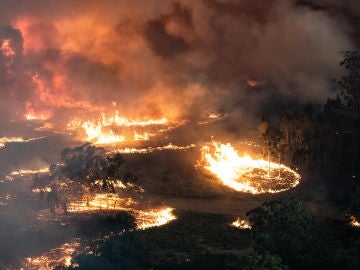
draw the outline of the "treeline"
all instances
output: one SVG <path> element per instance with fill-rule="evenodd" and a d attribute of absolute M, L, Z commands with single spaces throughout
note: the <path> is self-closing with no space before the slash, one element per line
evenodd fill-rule
<path fill-rule="evenodd" d="M 258 128 L 262 135 L 264 142 L 264 156 L 268 156 L 273 159 L 278 160 L 300 170 L 303 174 L 323 178 L 331 185 L 337 186 L 338 190 L 354 191 L 358 190 L 356 197 L 360 194 L 360 73 L 360 52 L 346 52 L 345 57 L 341 65 L 345 68 L 346 74 L 340 79 L 335 82 L 337 94 L 335 98 L 329 98 L 324 106 L 316 106 L 309 104 L 302 109 L 292 113 L 284 112 L 276 125 L 271 125 L 263 118 Z M 360 202 L 352 202 L 353 206 L 360 206 Z"/>

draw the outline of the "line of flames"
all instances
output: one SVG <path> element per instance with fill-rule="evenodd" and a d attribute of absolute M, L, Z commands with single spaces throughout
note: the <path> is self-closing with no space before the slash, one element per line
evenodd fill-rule
<path fill-rule="evenodd" d="M 170 143 L 164 146 L 153 147 L 141 148 L 128 148 L 130 147 L 119 149 L 114 149 L 109 152 L 113 153 L 130 154 L 136 153 L 139 154 L 149 153 L 157 151 L 170 150 L 187 150 L 195 147 L 197 145 L 193 144 L 182 146 L 178 146 L 171 143 Z"/>
<path fill-rule="evenodd" d="M 9 143 L 17 142 L 20 143 L 24 143 L 32 141 L 37 140 L 44 138 L 45 137 L 32 138 L 24 139 L 26 138 L 18 137 L 1 137 L 0 140 L 0 148 L 5 147 L 6 144 Z"/>
<path fill-rule="evenodd" d="M 184 124 L 184 121 L 171 121 L 166 118 L 153 119 L 149 118 L 139 119 L 133 119 L 120 116 L 118 111 L 115 111 L 114 115 L 107 117 L 105 113 L 102 113 L 100 119 L 96 121 L 83 121 L 79 119 L 73 119 L 67 124 L 67 128 L 74 129 L 82 128 L 86 135 L 85 140 L 100 145 L 122 143 L 126 141 L 140 141 L 149 140 L 150 138 Z M 133 136 L 130 138 L 122 134 L 118 134 L 118 132 L 113 130 L 118 127 L 133 128 Z M 136 131 L 136 128 L 152 128 L 156 126 L 160 128 L 155 132 L 146 132 L 140 133 Z"/>

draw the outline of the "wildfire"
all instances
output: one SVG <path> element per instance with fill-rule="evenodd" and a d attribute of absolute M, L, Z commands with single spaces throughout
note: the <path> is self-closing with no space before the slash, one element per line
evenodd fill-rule
<path fill-rule="evenodd" d="M 203 146 L 201 150 L 202 154 L 202 159 L 198 165 L 202 165 L 206 169 L 219 178 L 223 184 L 235 190 L 254 194 L 265 193 L 274 193 L 284 191 L 294 187 L 299 184 L 301 178 L 299 174 L 282 164 L 275 163 L 261 159 L 254 159 L 248 155 L 239 156 L 238 152 L 229 144 L 222 144 L 218 142 L 214 142 L 210 145 Z"/>
<path fill-rule="evenodd" d="M 161 226 L 170 222 L 171 221 L 176 219 L 176 217 L 172 214 L 173 208 L 168 207 L 166 208 L 155 209 L 145 210 L 138 210 L 134 212 L 136 219 L 137 228 L 140 229 L 146 229 L 152 227 Z"/>
<path fill-rule="evenodd" d="M 250 229 L 252 228 L 250 223 L 249 222 L 249 221 L 242 219 L 238 218 L 233 222 L 232 221 L 231 225 L 237 228 L 242 229 Z"/>

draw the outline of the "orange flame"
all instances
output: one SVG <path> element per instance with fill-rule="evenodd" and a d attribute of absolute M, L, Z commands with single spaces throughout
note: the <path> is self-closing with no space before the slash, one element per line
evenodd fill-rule
<path fill-rule="evenodd" d="M 229 144 L 222 144 L 218 142 L 214 142 L 209 146 L 202 146 L 202 159 L 199 164 L 216 176 L 225 185 L 237 191 L 247 192 L 255 194 L 264 193 L 274 193 L 284 191 L 298 185 L 301 178 L 299 174 L 282 164 L 275 163 L 261 159 L 254 159 L 248 155 L 239 156 L 236 150 Z"/>
<path fill-rule="evenodd" d="M 168 207 L 166 208 L 155 209 L 145 210 L 139 210 L 135 212 L 136 221 L 138 230 L 139 229 L 148 229 L 146 228 L 161 226 L 170 222 L 171 221 L 176 219 L 176 217 L 172 214 L 173 208 Z"/>
<path fill-rule="evenodd" d="M 360 221 L 357 220 L 355 216 L 351 215 L 350 218 L 350 225 L 354 227 L 360 227 Z"/>
<path fill-rule="evenodd" d="M 130 142 L 135 141 L 145 141 L 161 133 L 166 132 L 185 123 L 184 121 L 171 121 L 164 117 L 156 119 L 150 118 L 136 118 L 134 119 L 120 116 L 118 111 L 116 111 L 112 116 L 108 116 L 104 113 L 101 113 L 101 118 L 96 121 L 89 120 L 84 122 L 80 119 L 74 119 L 67 123 L 67 127 L 71 129 L 83 128 L 86 135 L 85 140 L 93 143 L 102 145 L 122 143 L 126 141 Z M 129 127 L 143 130 L 147 129 L 152 132 L 144 131 L 140 133 L 135 130 L 128 132 Z M 118 134 L 121 131 L 126 134 Z"/>
<path fill-rule="evenodd" d="M 113 153 L 130 154 L 134 153 L 141 154 L 150 153 L 155 151 L 172 150 L 187 150 L 195 147 L 197 145 L 193 144 L 182 146 L 172 145 L 174 144 L 170 143 L 164 146 L 153 147 L 141 148 L 131 148 L 115 149 L 109 152 Z"/>
<path fill-rule="evenodd" d="M 32 103 L 30 102 L 26 102 L 25 106 L 26 108 L 26 112 L 24 116 L 25 116 L 26 120 L 46 120 L 50 118 L 51 116 L 51 112 L 46 110 L 42 111 L 36 111 Z"/>
<path fill-rule="evenodd" d="M 0 50 L 5 57 L 12 57 L 16 55 L 15 51 L 11 48 L 10 43 L 11 45 L 11 39 L 3 39 L 1 44 L 0 46 Z"/>
<path fill-rule="evenodd" d="M 231 225 L 237 228 L 242 229 L 250 229 L 252 228 L 250 223 L 248 223 L 250 222 L 244 219 L 238 218 L 233 222 L 232 221 Z"/>

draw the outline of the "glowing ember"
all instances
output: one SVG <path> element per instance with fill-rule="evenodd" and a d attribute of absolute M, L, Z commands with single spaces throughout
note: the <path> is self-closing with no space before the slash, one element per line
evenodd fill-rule
<path fill-rule="evenodd" d="M 146 229 L 152 227 L 161 226 L 170 222 L 171 221 L 176 219 L 176 217 L 172 214 L 173 208 L 168 208 L 144 210 L 139 210 L 135 211 L 136 222 L 138 230 L 139 229 Z"/>
<path fill-rule="evenodd" d="M 351 215 L 350 218 L 350 222 L 349 224 L 354 227 L 360 227 L 360 221 L 357 220 L 355 216 Z"/>
<path fill-rule="evenodd" d="M 261 159 L 254 159 L 247 155 L 240 156 L 234 148 L 229 144 L 222 144 L 218 142 L 214 142 L 209 146 L 202 147 L 202 160 L 198 163 L 220 179 L 223 184 L 237 191 L 247 192 L 255 194 L 264 193 L 274 193 L 284 191 L 294 187 L 299 184 L 301 178 L 299 174 L 282 164 L 275 163 Z"/>
<path fill-rule="evenodd" d="M 138 148 L 129 148 L 117 149 L 110 152 L 115 153 L 119 153 L 124 154 L 137 153 L 141 154 L 154 152 L 154 151 L 173 150 L 187 150 L 195 147 L 195 144 L 193 144 L 185 146 L 179 146 L 169 143 L 168 145 L 156 147 Z"/>
<path fill-rule="evenodd" d="M 30 270 L 34 269 L 56 269 L 57 266 L 68 267 L 71 265 L 72 256 L 76 250 L 80 247 L 80 243 L 76 240 L 72 241 L 64 244 L 59 247 L 53 249 L 37 257 L 27 258 L 26 257 L 26 261 L 23 265 L 24 269 Z"/>
<path fill-rule="evenodd" d="M 250 225 L 249 221 L 242 219 L 238 218 L 233 222 L 232 221 L 231 225 L 237 228 L 242 229 L 251 229 L 251 225 Z"/>
<path fill-rule="evenodd" d="M 258 82 L 254 80 L 249 80 L 245 83 L 250 87 L 255 87 L 259 85 L 259 82 Z"/>
<path fill-rule="evenodd" d="M 22 169 L 20 170 L 11 172 L 10 175 L 14 176 L 15 175 L 27 175 L 34 174 L 47 173 L 49 172 L 49 168 L 40 168 L 42 169 L 34 170 L 22 170 Z"/>

